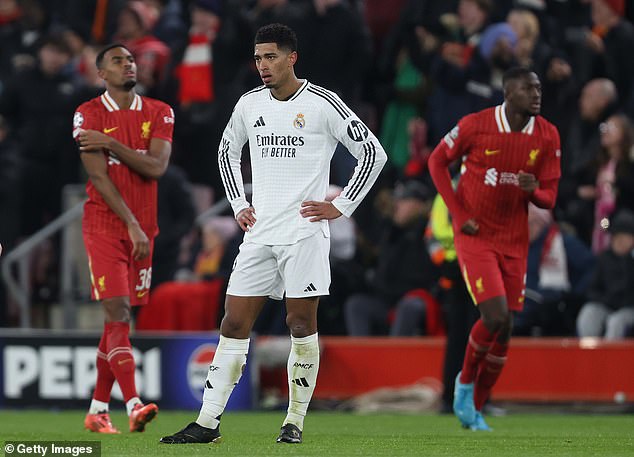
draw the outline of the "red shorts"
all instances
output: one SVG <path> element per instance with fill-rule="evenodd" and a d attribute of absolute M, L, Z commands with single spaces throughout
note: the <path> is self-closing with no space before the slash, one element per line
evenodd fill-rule
<path fill-rule="evenodd" d="M 131 240 L 121 240 L 100 235 L 83 233 L 84 241 L 88 257 L 91 281 L 92 285 L 91 295 L 94 300 L 100 300 L 122 296 L 129 297 L 131 305 L 144 305 L 148 302 L 152 271 L 153 240 L 150 241 L 150 254 L 142 260 L 136 262 L 131 256 L 133 246 Z"/>
<path fill-rule="evenodd" d="M 494 297 L 501 296 L 506 297 L 508 309 L 521 312 L 524 304 L 527 259 L 522 257 L 511 257 L 498 252 L 487 242 L 475 243 L 471 239 L 467 247 L 456 239 L 456 250 L 462 274 L 472 299 L 476 305 Z"/>

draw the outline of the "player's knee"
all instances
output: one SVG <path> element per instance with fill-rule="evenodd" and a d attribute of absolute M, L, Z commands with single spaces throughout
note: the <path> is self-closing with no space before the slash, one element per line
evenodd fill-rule
<path fill-rule="evenodd" d="M 286 324 L 289 329 L 292 336 L 300 338 L 314 334 L 317 330 L 316 320 L 309 316 L 303 315 L 299 313 L 288 313 L 286 317 Z"/>
<path fill-rule="evenodd" d="M 114 297 L 102 301 L 102 305 L 106 316 L 106 321 L 111 322 L 129 322 L 131 318 L 131 307 L 128 300 L 124 297 Z"/>
<path fill-rule="evenodd" d="M 237 317 L 230 314 L 226 314 L 222 320 L 221 326 L 220 330 L 222 335 L 226 337 L 231 338 L 241 339 L 248 338 L 250 331 L 249 327 L 245 320 Z"/>
<path fill-rule="evenodd" d="M 491 313 L 486 316 L 482 316 L 483 322 L 486 327 L 489 331 L 493 333 L 504 332 L 505 330 L 510 328 L 510 316 L 508 311 L 501 311 L 499 312 Z"/>

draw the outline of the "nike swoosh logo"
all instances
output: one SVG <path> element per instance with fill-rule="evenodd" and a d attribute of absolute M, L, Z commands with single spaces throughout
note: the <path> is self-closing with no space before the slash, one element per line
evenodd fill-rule
<path fill-rule="evenodd" d="M 117 127 L 109 128 L 105 128 L 104 127 L 103 132 L 106 134 L 110 133 L 118 129 L 118 125 Z"/>
<path fill-rule="evenodd" d="M 138 292 L 137 294 L 137 298 L 141 298 L 146 295 L 148 291 L 146 290 L 147 291 Z"/>
<path fill-rule="evenodd" d="M 501 151 L 499 150 L 493 150 L 485 149 L 485 155 L 488 156 L 494 155 L 499 153 Z"/>
<path fill-rule="evenodd" d="M 124 359 L 126 360 L 122 360 L 118 361 L 118 364 L 121 365 L 125 363 L 127 363 L 133 361 L 132 359 Z"/>

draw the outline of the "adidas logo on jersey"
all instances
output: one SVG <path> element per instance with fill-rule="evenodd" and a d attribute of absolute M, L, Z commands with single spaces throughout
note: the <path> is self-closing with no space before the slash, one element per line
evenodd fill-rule
<path fill-rule="evenodd" d="M 253 126 L 254 128 L 261 127 L 262 127 L 266 125 L 262 116 L 260 116 L 258 120 L 257 120 Z"/>
<path fill-rule="evenodd" d="M 309 387 L 309 383 L 307 381 L 304 377 L 301 378 L 293 379 L 291 382 L 301 387 Z"/>
<path fill-rule="evenodd" d="M 310 283 L 304 290 L 304 292 L 312 292 L 316 291 L 316 288 L 313 283 Z"/>

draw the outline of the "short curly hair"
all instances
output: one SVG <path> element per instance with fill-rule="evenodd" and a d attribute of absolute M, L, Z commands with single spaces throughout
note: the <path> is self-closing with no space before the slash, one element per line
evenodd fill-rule
<path fill-rule="evenodd" d="M 287 50 L 291 52 L 295 51 L 296 52 L 298 48 L 297 38 L 295 32 L 289 27 L 283 24 L 278 23 L 274 23 L 263 26 L 259 28 L 255 35 L 254 44 L 269 43 L 277 43 L 278 48 Z"/>

